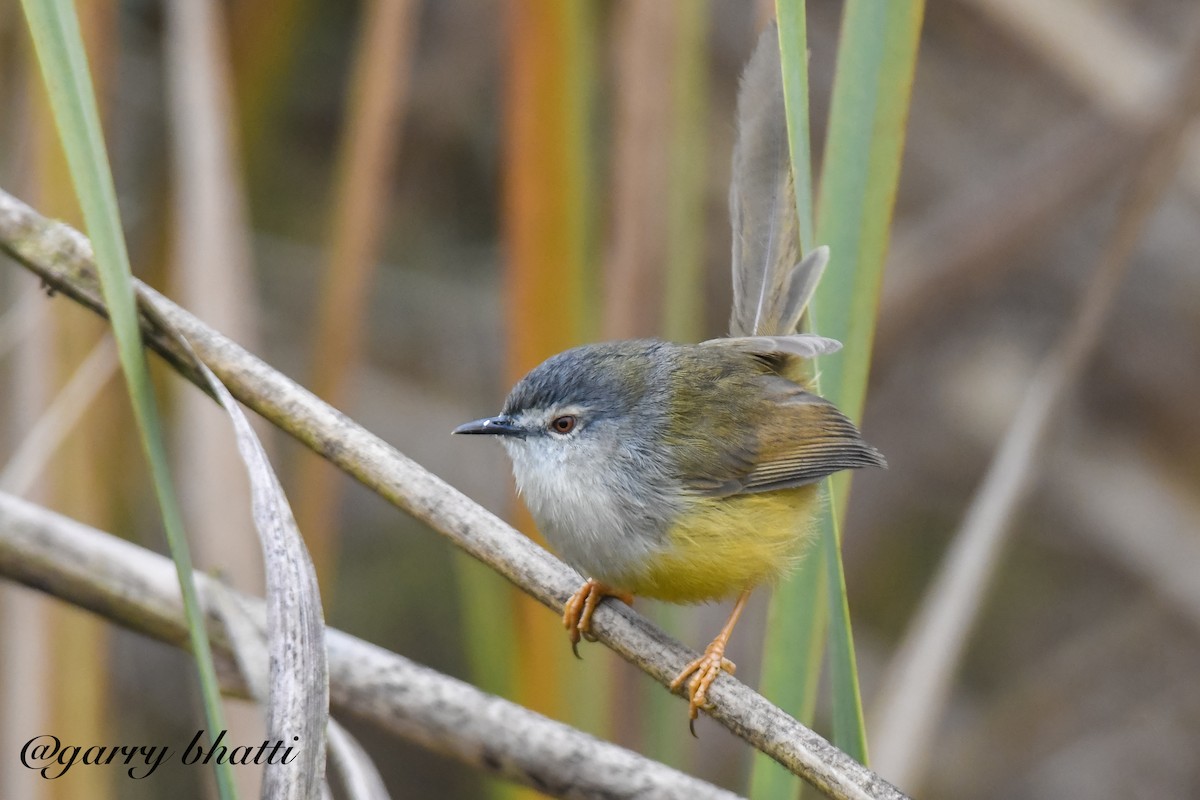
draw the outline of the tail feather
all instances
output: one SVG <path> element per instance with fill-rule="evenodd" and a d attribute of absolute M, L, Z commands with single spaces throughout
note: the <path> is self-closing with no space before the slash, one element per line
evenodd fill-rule
<path fill-rule="evenodd" d="M 730 210 L 733 233 L 733 310 L 729 329 L 732 336 L 783 335 L 793 334 L 828 259 L 828 250 L 820 247 L 801 262 L 799 250 L 799 226 L 795 206 L 787 136 L 783 89 L 776 28 L 773 23 L 763 32 L 742 76 L 738 102 L 738 134 L 733 157 L 733 176 L 730 194 Z"/>

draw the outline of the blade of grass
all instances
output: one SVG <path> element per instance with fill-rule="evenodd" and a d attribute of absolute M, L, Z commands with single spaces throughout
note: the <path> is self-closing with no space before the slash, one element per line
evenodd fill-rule
<path fill-rule="evenodd" d="M 209 734 L 225 728 L 211 649 L 192 578 L 191 562 L 178 503 L 171 485 L 160 420 L 149 377 L 136 316 L 130 269 L 92 85 L 74 6 L 69 0 L 22 0 L 48 92 L 102 280 L 102 290 L 112 321 L 120 360 L 150 466 L 168 540 L 180 582 L 188 619 L 190 640 L 199 675 Z M 221 797 L 234 798 L 232 772 L 227 764 L 214 767 Z"/>
<path fill-rule="evenodd" d="M 861 419 L 885 255 L 898 181 L 924 7 L 923 0 L 901 3 L 880 3 L 873 0 L 850 0 L 845 7 L 838 50 L 817 212 L 817 240 L 831 247 L 831 263 L 814 299 L 814 310 L 825 322 L 820 333 L 842 341 L 844 349 L 837 357 L 821 360 L 823 393 L 853 419 Z M 833 685 L 833 741 L 866 764 L 867 746 L 840 551 L 840 529 L 849 495 L 849 473 L 840 473 L 829 484 L 831 518 L 822 526 L 822 542 L 829 571 L 831 668 Z"/>
<path fill-rule="evenodd" d="M 822 319 L 821 334 L 843 342 L 842 352 L 821 362 L 823 393 L 851 417 L 860 420 L 864 403 L 877 306 L 900 168 L 924 2 L 880 3 L 870 0 L 850 0 L 846 6 L 839 46 L 818 204 L 817 239 L 831 248 L 831 261 L 813 302 Z"/>
<path fill-rule="evenodd" d="M 812 153 L 809 114 L 810 97 L 809 90 L 806 0 L 775 0 L 789 145 L 794 190 L 799 221 L 801 253 L 807 253 L 815 246 L 814 235 L 815 218 L 813 200 Z"/>
<path fill-rule="evenodd" d="M 675 3 L 675 30 L 671 69 L 672 83 L 670 91 L 671 115 L 669 150 L 667 250 L 662 333 L 669 339 L 682 342 L 698 341 L 703 335 L 704 303 L 704 205 L 707 174 L 705 169 L 708 69 L 707 42 L 710 9 L 708 1 Z"/>
<path fill-rule="evenodd" d="M 815 709 L 827 619 L 826 566 L 819 553 L 810 552 L 794 575 L 774 589 L 768 609 L 759 690 L 804 723 L 811 723 Z M 814 218 L 812 183 L 806 0 L 776 0 L 775 4 L 793 184 L 799 222 L 801 252 L 807 253 L 814 245 Z M 748 794 L 756 800 L 781 800 L 798 796 L 801 780 L 783 770 L 771 759 L 760 753 L 754 754 Z"/>
<path fill-rule="evenodd" d="M 42 666 L 50 686 L 59 688 L 41 699 L 51 713 L 46 722 L 54 729 L 69 730 L 82 740 L 110 739 L 114 726 L 107 701 L 111 676 L 109 665 L 110 632 L 93 620 L 84 619 L 64 608 L 50 608 L 40 633 L 50 645 L 49 658 Z M 70 434 L 58 445 L 51 465 L 32 489 L 65 513 L 111 523 L 118 518 L 112 494 L 120 479 L 109 466 L 114 458 L 113 435 L 118 431 L 128 431 L 132 421 L 119 406 L 124 387 L 101 390 Z M 35 137 L 18 159 L 27 169 L 27 185 L 54 214 L 82 225 L 79 205 L 71 184 L 68 165 L 59 142 L 48 94 L 37 85 L 41 80 L 33 46 L 24 46 L 19 63 L 28 102 L 20 129 L 24 135 Z M 108 328 L 107 323 L 98 326 L 71 313 L 53 313 L 43 312 L 35 337 L 48 336 L 49 348 L 30 348 L 33 358 L 43 359 L 42 376 L 59 386 L 87 356 Z M 79 5 L 79 27 L 86 48 L 91 75 L 99 97 L 107 96 L 105 88 L 113 83 L 118 37 L 115 6 L 104 2 Z M 115 785 L 97 785 L 97 800 L 113 800 Z M 102 104 L 99 109 L 103 123 L 107 110 Z M 28 646 L 30 634 L 16 646 Z M 116 371 L 115 346 L 111 358 Z"/>
<path fill-rule="evenodd" d="M 679 21 L 675 2 L 622 3 L 615 6 L 613 32 L 615 72 L 611 180 L 610 231 L 604 254 L 603 339 L 613 339 L 655 335 L 661 331 L 669 225 L 672 108 L 669 99 L 673 75 L 673 46 Z"/>
<path fill-rule="evenodd" d="M 822 514 L 821 531 L 821 548 L 824 553 L 829 616 L 828 625 L 828 638 L 832 707 L 833 735 L 830 739 L 863 764 L 868 764 L 866 731 L 857 672 L 857 667 L 840 545 L 840 521 L 831 513 Z M 831 480 L 826 490 L 827 508 L 832 509 L 837 507 L 836 485 Z"/>
<path fill-rule="evenodd" d="M 760 691 L 803 723 L 808 724 L 814 716 L 827 618 L 826 565 L 819 553 L 809 553 L 801 562 L 795 574 L 773 593 L 768 611 Z M 782 800 L 797 797 L 803 785 L 800 778 L 780 768 L 777 762 L 760 752 L 755 752 L 750 778 L 749 797 L 755 800 Z"/>
<path fill-rule="evenodd" d="M 826 147 L 815 240 L 810 233 L 806 245 L 818 241 L 831 246 L 831 263 L 813 301 L 810 322 L 819 314 L 830 322 L 819 331 L 845 343 L 842 353 L 822 366 L 820 391 L 853 417 L 861 417 L 880 280 L 900 164 L 923 3 L 884 4 L 850 0 L 844 14 Z M 820 635 L 826 610 L 832 608 L 829 629 L 835 743 L 862 762 L 867 760 L 866 742 L 840 551 L 840 524 L 846 505 L 848 481 L 844 473 L 829 483 L 827 512 L 820 519 L 820 554 L 812 553 L 807 566 L 791 580 L 781 585 L 771 603 L 762 690 L 794 711 L 811 714 L 820 659 Z M 807 53 L 803 3 L 779 1 L 780 41 L 794 178 L 802 231 L 812 214 L 810 159 L 807 150 Z M 759 760 L 751 780 L 755 797 L 784 797 L 795 793 L 791 782 L 771 777 L 770 766 Z"/>
<path fill-rule="evenodd" d="M 181 302 L 248 348 L 257 349 L 258 337 L 254 322 L 258 303 L 244 190 L 236 144 L 230 133 L 231 92 L 227 73 L 228 47 L 222 7 L 214 2 L 166 2 L 163 46 L 168 116 L 168 146 L 171 187 L 169 279 Z M 178 484 L 189 488 L 180 496 L 184 515 L 193 530 L 205 532 L 193 542 L 193 557 L 202 569 L 219 568 L 231 585 L 253 593 L 263 592 L 263 568 L 250 514 L 251 498 L 247 484 L 240 479 L 241 461 L 233 439 L 227 435 L 228 421 L 207 399 L 192 391 L 175 395 L 171 422 L 175 473 Z M 258 724 L 244 704 L 230 704 L 226 708 L 232 730 L 258 733 Z M 237 770 L 242 795 L 257 792 L 257 770 Z"/>

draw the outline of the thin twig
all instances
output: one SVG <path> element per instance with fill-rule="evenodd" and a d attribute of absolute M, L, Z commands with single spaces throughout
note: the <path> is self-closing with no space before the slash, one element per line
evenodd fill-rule
<path fill-rule="evenodd" d="M 1172 179 L 1184 134 L 1200 103 L 1200 39 L 1180 72 L 1180 83 L 1145 148 L 1111 234 L 1069 329 L 1040 365 L 936 576 L 888 671 L 874 720 L 876 766 L 903 786 L 919 782 L 935 726 L 947 702 L 955 672 L 1014 516 L 1034 483 L 1039 461 L 1054 421 L 1097 344 L 1145 222 Z"/>
<path fill-rule="evenodd" d="M 359 482 L 439 532 L 556 612 L 579 586 L 580 577 L 553 556 L 428 471 L 153 290 L 138 283 L 141 304 L 186 338 L 200 357 L 240 401 L 347 472 Z M 902 798 L 898 790 L 733 677 L 724 674 L 709 691 L 712 718 L 833 798 Z M 88 239 L 68 226 L 47 220 L 0 189 L 0 247 L 60 292 L 103 315 Z M 603 604 L 594 616 L 593 630 L 599 640 L 666 686 L 696 655 L 624 604 Z M 203 387 L 186 358 L 144 313 L 141 321 L 147 344 L 165 357 L 181 374 Z"/>
<path fill-rule="evenodd" d="M 733 794 L 548 719 L 344 633 L 327 628 L 332 707 L 352 713 L 406 738 L 492 774 L 519 781 L 558 797 L 734 798 Z M 145 549 L 12 496 L 0 493 L 0 574 L 83 607 L 134 630 L 177 646 L 186 646 L 188 636 L 172 562 Z M 230 593 L 261 631 L 265 624 L 264 603 L 216 585 L 206 575 L 195 573 L 197 586 L 209 610 L 207 621 L 226 690 L 245 695 L 247 683 L 239 671 L 214 593 Z"/>

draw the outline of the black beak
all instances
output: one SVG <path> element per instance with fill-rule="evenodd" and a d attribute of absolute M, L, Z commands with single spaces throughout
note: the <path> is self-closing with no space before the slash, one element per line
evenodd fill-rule
<path fill-rule="evenodd" d="M 510 417 L 501 415 L 494 417 L 481 419 L 466 423 L 453 430 L 452 434 L 480 434 L 524 437 L 526 433 L 524 429 L 516 425 Z"/>

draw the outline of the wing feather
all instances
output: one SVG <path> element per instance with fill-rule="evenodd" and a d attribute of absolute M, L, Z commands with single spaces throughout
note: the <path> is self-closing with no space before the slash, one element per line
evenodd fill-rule
<path fill-rule="evenodd" d="M 755 468 L 742 478 L 739 492 L 746 493 L 789 488 L 815 482 L 838 471 L 872 466 L 885 467 L 887 463 L 881 453 L 863 440 L 857 428 L 832 404 L 812 394 L 800 392 L 792 402 L 779 405 L 777 417 L 767 429 L 769 435 L 761 439 Z"/>
<path fill-rule="evenodd" d="M 688 388 L 697 413 L 675 418 L 670 435 L 680 457 L 677 472 L 688 491 L 715 497 L 780 490 L 810 484 L 841 470 L 886 465 L 883 455 L 863 439 L 856 426 L 831 403 L 805 389 L 788 376 L 795 373 L 796 349 L 811 357 L 811 351 L 836 344 L 818 337 L 792 336 L 715 340 L 696 347 L 696 363 L 683 371 L 693 378 Z"/>

